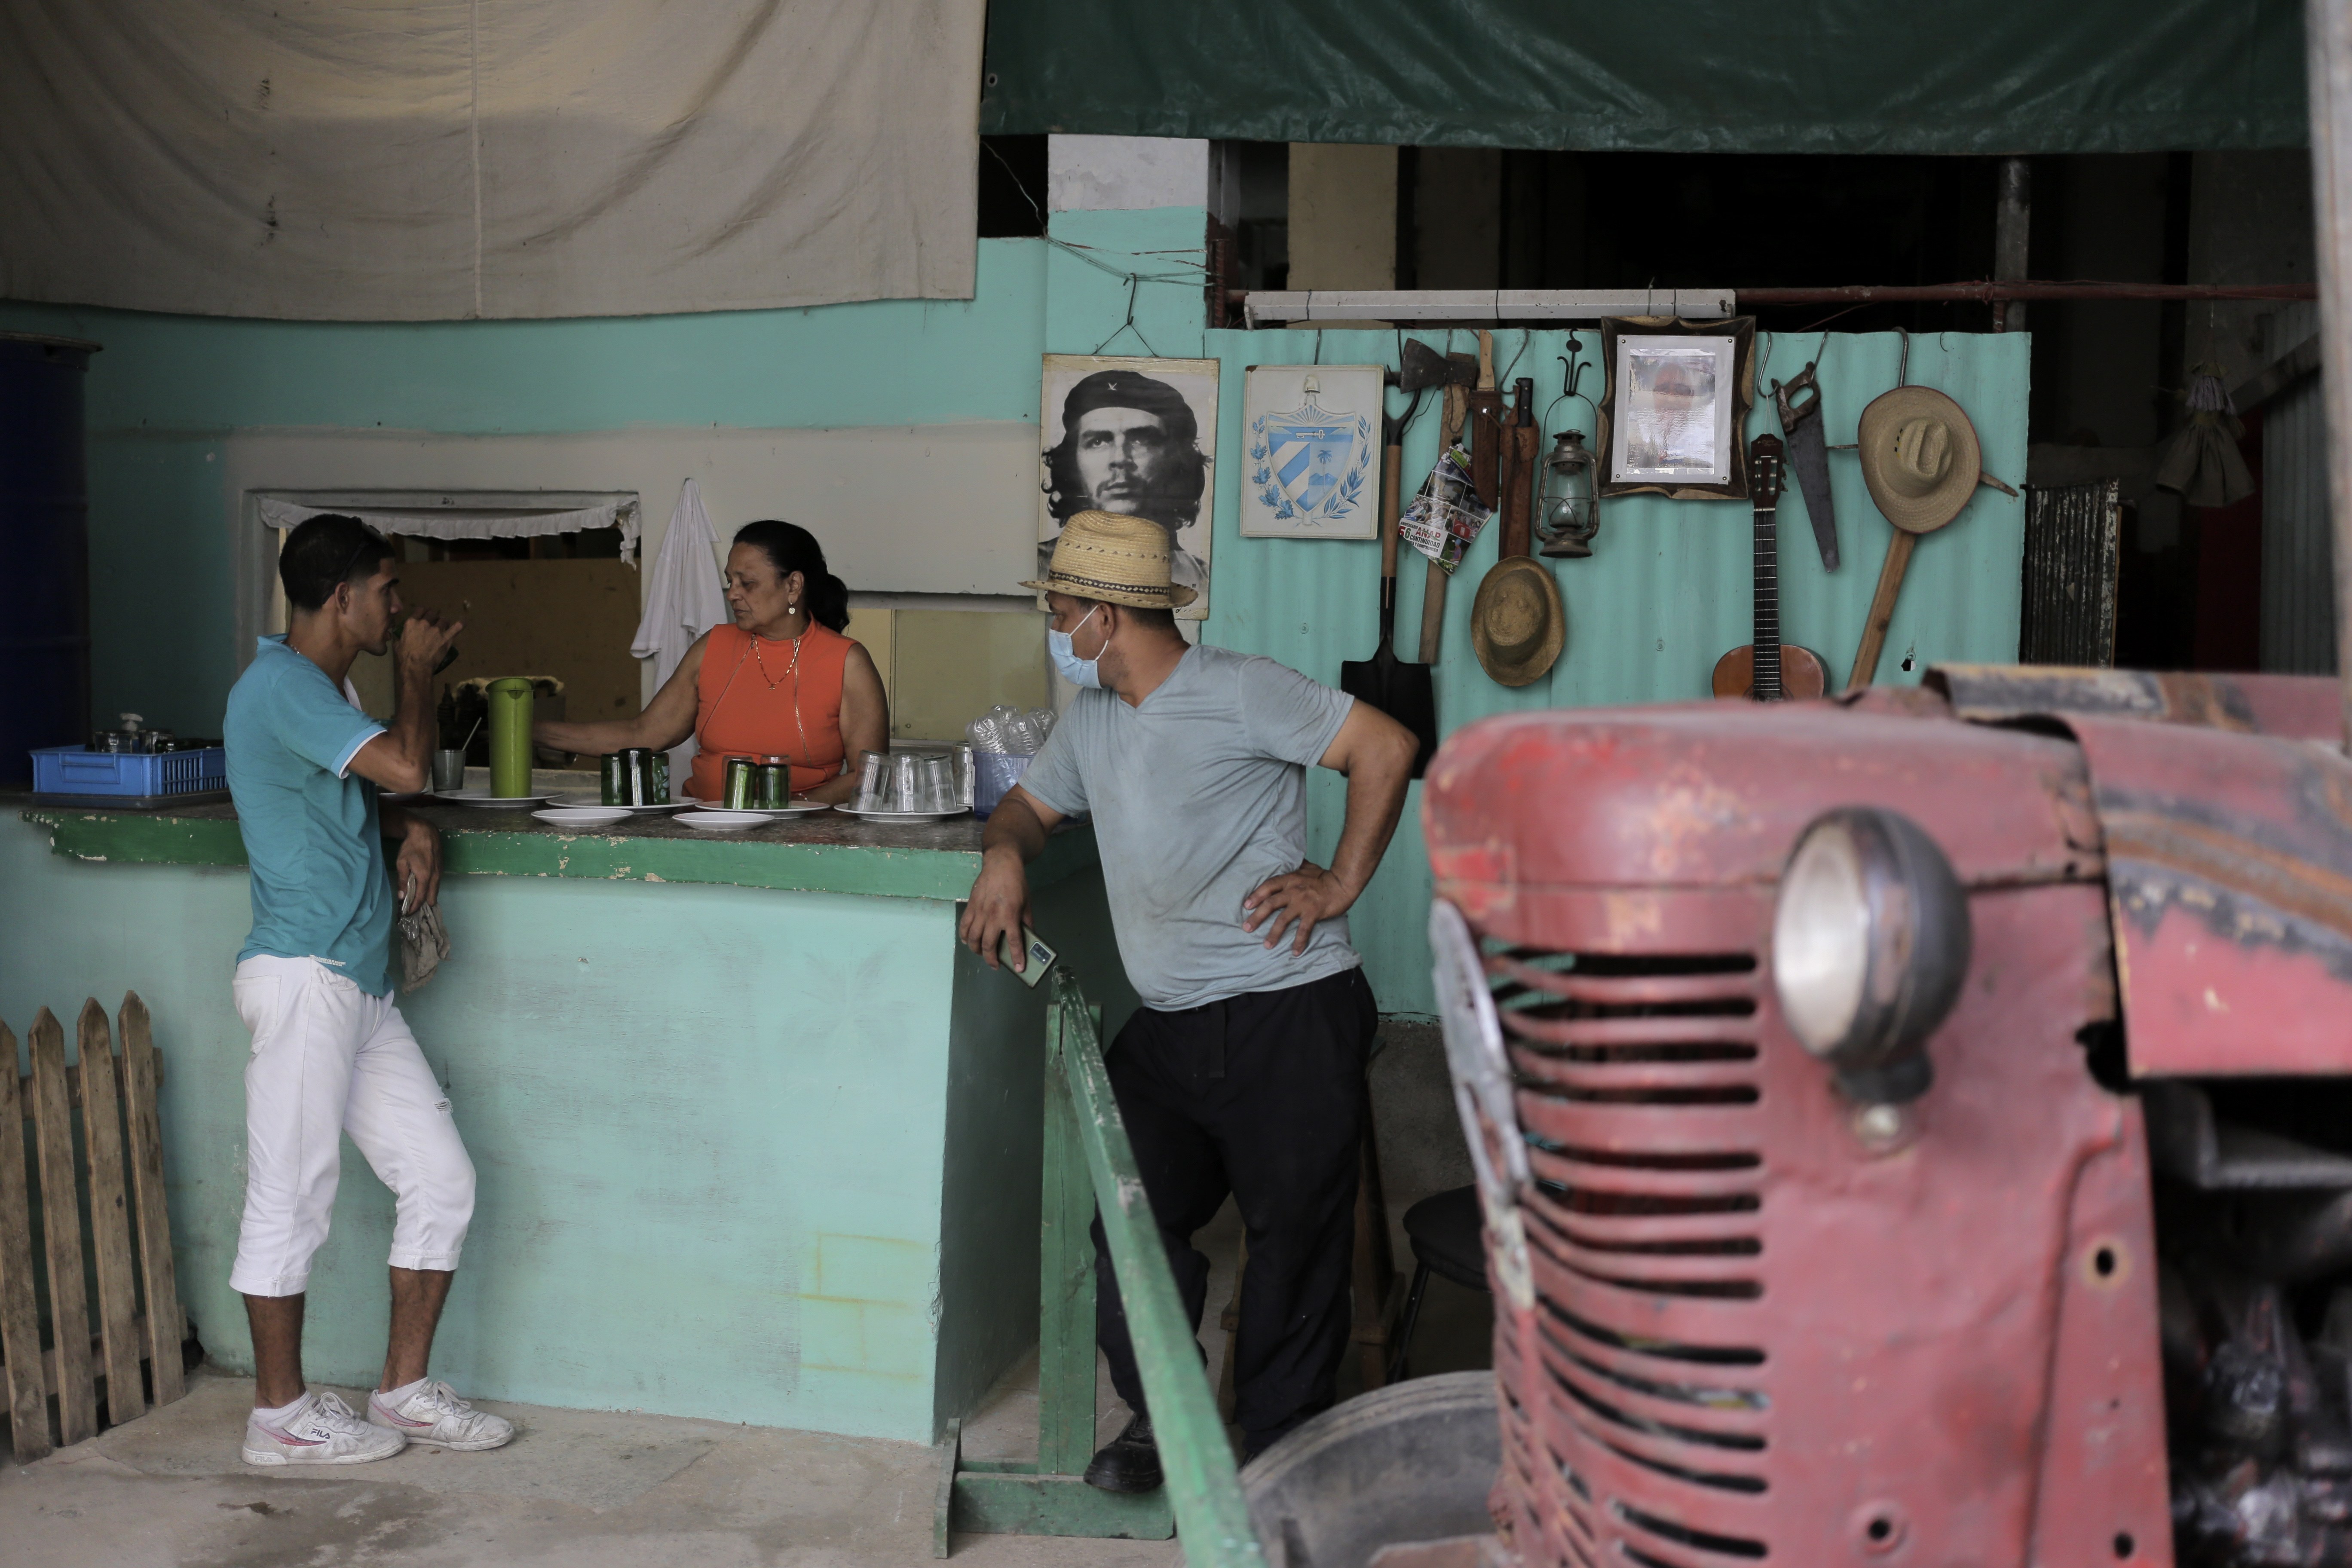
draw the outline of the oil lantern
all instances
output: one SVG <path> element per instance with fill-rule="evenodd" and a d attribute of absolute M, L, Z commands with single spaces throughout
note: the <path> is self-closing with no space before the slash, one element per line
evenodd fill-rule
<path fill-rule="evenodd" d="M 1585 446 L 1582 432 L 1571 430 L 1556 433 L 1554 448 L 1546 456 L 1539 505 L 1540 556 L 1556 558 L 1586 558 L 1592 553 L 1591 544 L 1599 525 L 1595 474 L 1596 456 Z"/>

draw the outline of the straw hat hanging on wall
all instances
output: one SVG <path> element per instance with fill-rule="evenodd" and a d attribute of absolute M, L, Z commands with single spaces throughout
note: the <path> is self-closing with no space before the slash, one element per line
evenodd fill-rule
<path fill-rule="evenodd" d="M 1883 394 L 1865 407 L 1858 426 L 1858 454 L 1866 488 L 1876 506 L 1894 526 L 1910 533 L 1927 532 L 1951 521 L 1964 508 L 1979 482 L 1982 458 L 1979 439 L 1964 410 L 1946 394 L 1925 386 L 1905 386 Z"/>
<path fill-rule="evenodd" d="M 1559 591 L 1548 563 L 1522 556 L 1501 561 L 1479 584 L 1473 608 L 1471 628 L 1474 652 L 1489 677 L 1506 687 L 1528 686 L 1549 671 L 1565 644 L 1565 613 Z"/>

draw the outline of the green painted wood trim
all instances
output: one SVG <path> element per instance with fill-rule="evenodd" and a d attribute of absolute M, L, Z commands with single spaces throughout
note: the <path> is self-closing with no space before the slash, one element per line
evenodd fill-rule
<path fill-rule="evenodd" d="M 1164 1540 L 1176 1533 L 1176 1521 L 1164 1489 L 1143 1494 L 1118 1494 L 1094 1488 L 1074 1477 L 983 1473 L 965 1469 L 954 1478 L 951 1521 L 954 1529 L 967 1532 Z M 1225 1561 L 1194 1557 L 1188 1547 L 1187 1562 Z"/>
<path fill-rule="evenodd" d="M 1182 1307 L 1104 1063 L 1097 1016 L 1070 976 L 1056 977 L 1055 1009 L 1060 1015 L 1056 1067 L 1066 1079 L 1166 1476 L 1165 1491 L 1183 1535 L 1187 1563 L 1198 1568 L 1262 1568 L 1267 1559 L 1254 1533 L 1231 1447 L 1203 1368 L 1194 1326 Z"/>
<path fill-rule="evenodd" d="M 551 830 L 477 829 L 453 826 L 447 815 L 437 814 L 444 837 L 446 874 L 547 877 L 738 886 L 790 890 L 949 900 L 963 900 L 981 867 L 979 850 L 683 837 L 570 836 Z M 173 816 L 37 806 L 21 812 L 24 820 L 49 829 L 54 854 L 96 862 L 239 867 L 247 863 L 237 823 L 227 814 Z M 1032 889 L 1048 886 L 1098 861 L 1091 830 L 1055 834 L 1028 870 Z"/>
<path fill-rule="evenodd" d="M 237 823 L 228 818 L 98 813 L 70 808 L 46 807 L 26 810 L 21 814 L 25 821 L 50 829 L 52 853 L 84 860 L 161 864 L 243 867 L 247 861 Z"/>
<path fill-rule="evenodd" d="M 1091 1458 L 1097 1429 L 1096 1255 L 1089 1230 L 1097 1202 L 1068 1083 L 1050 1064 L 1060 1057 L 1063 1009 L 1057 1005 L 1047 1010 L 1048 1069 L 1044 1075 L 1043 1175 L 1041 1198 L 1038 1471 L 1068 1476 L 1082 1474 Z"/>

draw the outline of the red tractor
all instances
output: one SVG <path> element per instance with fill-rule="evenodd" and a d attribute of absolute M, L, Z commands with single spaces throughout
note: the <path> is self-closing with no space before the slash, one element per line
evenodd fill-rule
<path fill-rule="evenodd" d="M 1919 688 L 1809 704 L 1702 704 L 1496 717 L 1456 734 L 1431 766 L 1423 813 L 1438 900 L 1431 919 L 1448 1049 L 1487 1221 L 1504 1454 L 1493 1507 L 1519 1563 L 1652 1568 L 2235 1564 L 2352 1563 L 2352 786 L 2334 680 L 1948 666 Z"/>

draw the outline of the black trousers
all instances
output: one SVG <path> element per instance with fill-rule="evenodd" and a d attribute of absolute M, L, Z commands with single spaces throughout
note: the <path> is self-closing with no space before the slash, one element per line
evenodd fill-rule
<path fill-rule="evenodd" d="M 1245 994 L 1176 1013 L 1139 1009 L 1118 1033 L 1107 1058 L 1108 1070 L 1183 1305 L 1196 1331 L 1205 1304 L 1210 1262 L 1191 1242 L 1232 1193 L 1246 1228 L 1248 1252 L 1235 1348 L 1236 1418 L 1251 1455 L 1333 1403 L 1336 1374 L 1350 1332 L 1349 1279 L 1369 1056 L 1378 1022 L 1375 1001 L 1360 968 L 1296 987 Z M 1119 1395 L 1139 1412 L 1146 1405 L 1122 1305 L 1097 1214 L 1097 1334 Z"/>

